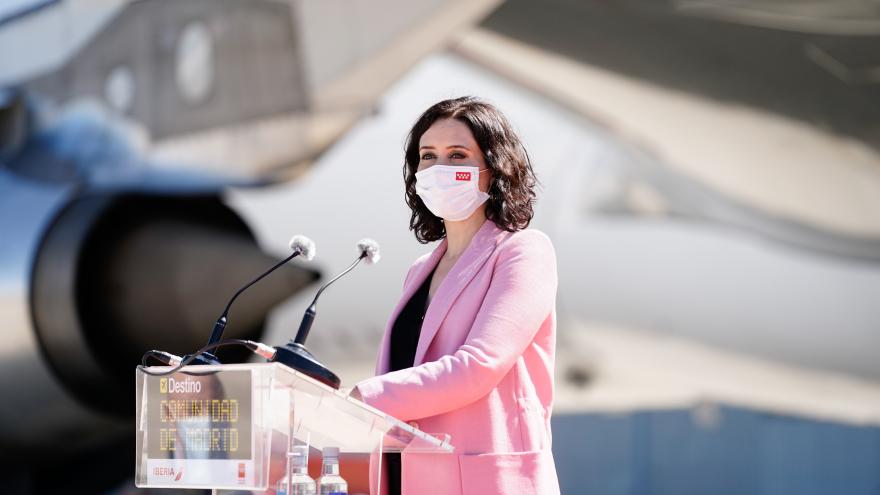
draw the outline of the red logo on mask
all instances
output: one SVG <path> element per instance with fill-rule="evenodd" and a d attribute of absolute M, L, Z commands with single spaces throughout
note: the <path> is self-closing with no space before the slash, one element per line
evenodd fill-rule
<path fill-rule="evenodd" d="M 457 182 L 458 181 L 470 181 L 471 179 L 471 172 L 456 172 L 455 177 Z"/>

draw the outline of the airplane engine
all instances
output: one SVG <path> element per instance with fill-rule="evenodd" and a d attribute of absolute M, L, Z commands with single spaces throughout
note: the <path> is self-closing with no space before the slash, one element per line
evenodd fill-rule
<path fill-rule="evenodd" d="M 234 292 L 279 259 L 262 251 L 249 227 L 223 200 L 223 181 L 139 164 L 136 156 L 119 152 L 118 142 L 99 121 L 82 116 L 61 121 L 47 131 L 31 132 L 19 111 L 3 112 L 3 135 L 0 165 L 0 314 L 4 315 L 0 354 L 0 441 L 17 459 L 38 454 L 50 446 L 55 453 L 72 452 L 129 435 L 134 406 L 133 370 L 146 350 L 159 349 L 178 354 L 190 353 L 206 343 L 212 324 Z M 266 278 L 237 300 L 230 313 L 226 338 L 259 338 L 270 308 L 313 282 L 318 274 L 295 263 Z M 248 354 L 218 351 L 224 363 L 246 359 Z"/>

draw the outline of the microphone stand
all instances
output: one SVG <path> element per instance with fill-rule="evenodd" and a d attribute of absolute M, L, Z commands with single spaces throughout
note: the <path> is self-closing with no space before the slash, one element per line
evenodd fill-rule
<path fill-rule="evenodd" d="M 297 256 L 301 254 L 301 250 L 295 250 L 292 254 L 272 267 L 238 290 L 229 301 L 220 317 L 215 322 L 207 344 L 209 346 L 219 342 L 226 327 L 228 322 L 228 313 L 233 303 L 241 293 L 281 266 L 287 263 Z M 205 352 L 196 356 L 190 363 L 190 365 L 217 365 L 222 364 L 216 356 L 210 352 Z M 185 359 L 192 355 L 185 355 Z"/>
<path fill-rule="evenodd" d="M 295 338 L 282 346 L 276 347 L 276 353 L 270 362 L 278 362 L 317 380 L 335 389 L 339 389 L 341 382 L 338 376 L 331 371 L 311 354 L 305 346 L 305 343 L 316 314 L 316 304 L 319 297 L 327 287 L 352 270 L 369 254 L 363 250 L 361 255 L 345 270 L 322 286 L 316 294 L 311 304 L 306 311 Z"/>

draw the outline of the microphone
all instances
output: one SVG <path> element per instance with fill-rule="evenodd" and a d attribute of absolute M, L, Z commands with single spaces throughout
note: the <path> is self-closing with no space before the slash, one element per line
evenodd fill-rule
<path fill-rule="evenodd" d="M 316 253 L 316 247 L 314 242 L 309 238 L 303 235 L 294 235 L 289 242 L 289 246 L 292 251 L 297 251 L 304 257 L 306 261 L 311 261 L 314 257 Z"/>
<path fill-rule="evenodd" d="M 374 240 L 369 238 L 365 238 L 358 241 L 357 246 L 362 253 L 366 255 L 366 264 L 376 264 L 380 259 L 379 244 Z"/>
<path fill-rule="evenodd" d="M 220 317 L 215 322 L 209 339 L 207 345 L 210 346 L 219 342 L 226 327 L 228 322 L 228 314 L 231 307 L 240 294 L 281 266 L 287 263 L 297 256 L 303 256 L 307 262 L 314 258 L 316 252 L 316 248 L 314 242 L 306 236 L 300 235 L 294 235 L 289 242 L 289 247 L 293 252 L 289 256 L 272 267 L 238 290 L 229 301 Z M 215 355 L 210 352 L 205 352 L 196 356 L 190 364 L 194 365 L 221 364 Z M 189 354 L 183 358 L 188 358 Z"/>
<path fill-rule="evenodd" d="M 305 312 L 295 338 L 282 347 L 276 347 L 275 356 L 269 361 L 282 363 L 335 389 L 340 387 L 341 381 L 335 374 L 317 360 L 304 346 L 316 314 L 316 304 L 320 296 L 326 288 L 351 271 L 363 260 L 368 264 L 376 264 L 380 258 L 379 244 L 368 237 L 357 242 L 357 247 L 360 253 L 357 259 L 348 267 L 338 275 L 323 285 L 317 292 L 311 304 Z"/>

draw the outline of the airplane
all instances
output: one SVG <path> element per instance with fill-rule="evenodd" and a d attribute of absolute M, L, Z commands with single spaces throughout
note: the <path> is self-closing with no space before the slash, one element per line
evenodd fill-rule
<path fill-rule="evenodd" d="M 877 421 L 876 299 L 880 292 L 877 155 L 870 125 L 877 107 L 870 66 L 829 63 L 858 58 L 871 35 L 859 18 L 842 20 L 839 11 L 810 11 L 811 26 L 859 26 L 856 35 L 753 22 L 755 9 L 776 9 L 769 3 L 737 4 L 711 1 L 711 16 L 691 3 L 622 2 L 616 8 L 600 2 L 553 2 L 552 7 L 526 2 L 448 2 L 429 7 L 387 2 L 402 14 L 396 31 L 354 21 L 383 9 L 344 9 L 341 2 L 231 2 L 223 10 L 212 2 L 49 2 L 35 2 L 0 23 L 0 50 L 6 50 L 0 86 L 15 88 L 5 94 L 3 135 L 4 231 L 19 232 L 15 245 L 4 244 L 4 314 L 14 333 L 2 355 L 4 390 L 19 390 L 24 376 L 32 393 L 6 405 L 1 418 L 31 418 L 26 423 L 7 422 L 2 442 L 31 461 L 51 445 L 110 459 L 126 447 L 131 392 L 102 393 L 92 378 L 123 387 L 136 354 L 152 347 L 185 353 L 200 345 L 223 297 L 271 260 L 295 229 L 317 240 L 320 255 L 313 264 L 298 263 L 288 278 L 241 306 L 239 334 L 277 345 L 295 328 L 318 277 L 337 272 L 354 258 L 353 240 L 370 235 L 382 243 L 383 263 L 359 270 L 324 296 L 309 346 L 349 383 L 370 374 L 377 341 L 410 261 L 429 248 L 412 242 L 399 186 L 402 136 L 419 111 L 438 98 L 476 89 L 500 103 L 522 129 L 544 187 L 534 223 L 554 240 L 560 265 L 557 411 L 564 414 L 694 406 L 715 402 L 804 417 L 870 424 Z M 197 286 L 151 301 L 174 278 L 163 266 L 200 275 Z M 47 32 L 78 18 L 73 37 L 49 46 Z M 220 262 L 229 267 L 221 284 L 204 279 Z M 170 237 L 178 244 L 153 261 L 152 249 Z M 191 306 L 174 320 L 166 309 L 184 299 Z M 77 280 L 76 262 L 104 279 Z M 51 146 L 35 145 L 26 129 L 40 129 Z M 9 52 L 28 40 L 34 54 L 24 58 Z M 55 149 L 65 163 L 52 166 L 40 153 Z M 786 12 L 803 13 L 808 2 L 788 2 Z M 66 142 L 103 143 L 96 152 Z M 449 52 L 424 61 L 423 57 L 443 45 Z M 225 61 L 250 65 L 247 71 L 229 70 Z M 197 255 L 211 245 L 211 260 Z"/>
<path fill-rule="evenodd" d="M 319 211 L 337 211 L 332 232 L 321 232 L 322 214 L 305 218 L 302 225 L 330 250 L 338 271 L 351 253 L 346 238 L 369 233 L 383 242 L 383 277 L 357 273 L 326 295 L 310 345 L 350 384 L 371 372 L 376 346 L 409 261 L 428 250 L 401 228 L 409 217 L 399 195 L 401 138 L 423 108 L 444 97 L 473 93 L 497 103 L 520 129 L 542 185 L 533 226 L 547 232 L 556 245 L 560 270 L 557 393 L 554 409 L 554 449 L 564 493 L 739 493 L 761 490 L 820 494 L 823 480 L 842 493 L 870 493 L 877 479 L 868 463 L 876 436 L 880 393 L 876 355 L 880 272 L 877 264 L 880 169 L 875 140 L 866 135 L 876 111 L 876 92 L 843 83 L 810 56 L 810 45 L 831 43 L 808 34 L 751 28 L 667 12 L 634 1 L 625 7 L 599 2 L 553 2 L 553 6 L 511 1 L 453 42 L 447 52 L 422 63 L 381 99 L 377 110 L 318 160 L 308 180 L 233 194 L 234 206 L 261 232 L 280 243 L 272 230 L 287 205 L 311 204 Z M 309 301 L 296 296 L 273 313 L 273 324 L 264 338 L 277 343 L 289 335 Z M 835 41 L 838 54 L 871 44 L 860 37 Z M 834 466 L 846 465 L 845 483 Z"/>
<path fill-rule="evenodd" d="M 146 349 L 157 348 L 183 355 L 205 344 L 210 324 L 236 289 L 285 254 L 286 244 L 262 246 L 249 225 L 224 200 L 229 187 L 259 187 L 300 176 L 310 162 L 370 110 L 374 98 L 423 55 L 443 43 L 455 29 L 474 23 L 498 3 L 493 1 L 452 1 L 421 5 L 395 1 L 365 3 L 354 9 L 342 2 L 232 1 L 25 0 L 0 6 L 0 150 L 0 225 L 3 229 L 0 311 L 8 323 L 0 356 L 4 376 L 0 389 L 13 397 L 0 407 L 5 486 L 23 493 L 40 493 L 56 489 L 41 474 L 49 469 L 83 492 L 106 491 L 131 475 L 130 466 L 109 468 L 121 459 L 130 460 L 134 386 L 130 372 Z M 282 300 L 311 286 L 324 272 L 299 261 L 250 290 L 233 307 L 225 337 L 259 338 L 270 309 Z M 398 25 L 360 23 L 363 18 L 393 7 Z M 233 362 L 246 356 L 220 353 L 223 361 Z M 282 228 L 296 229 L 295 217 Z"/>

